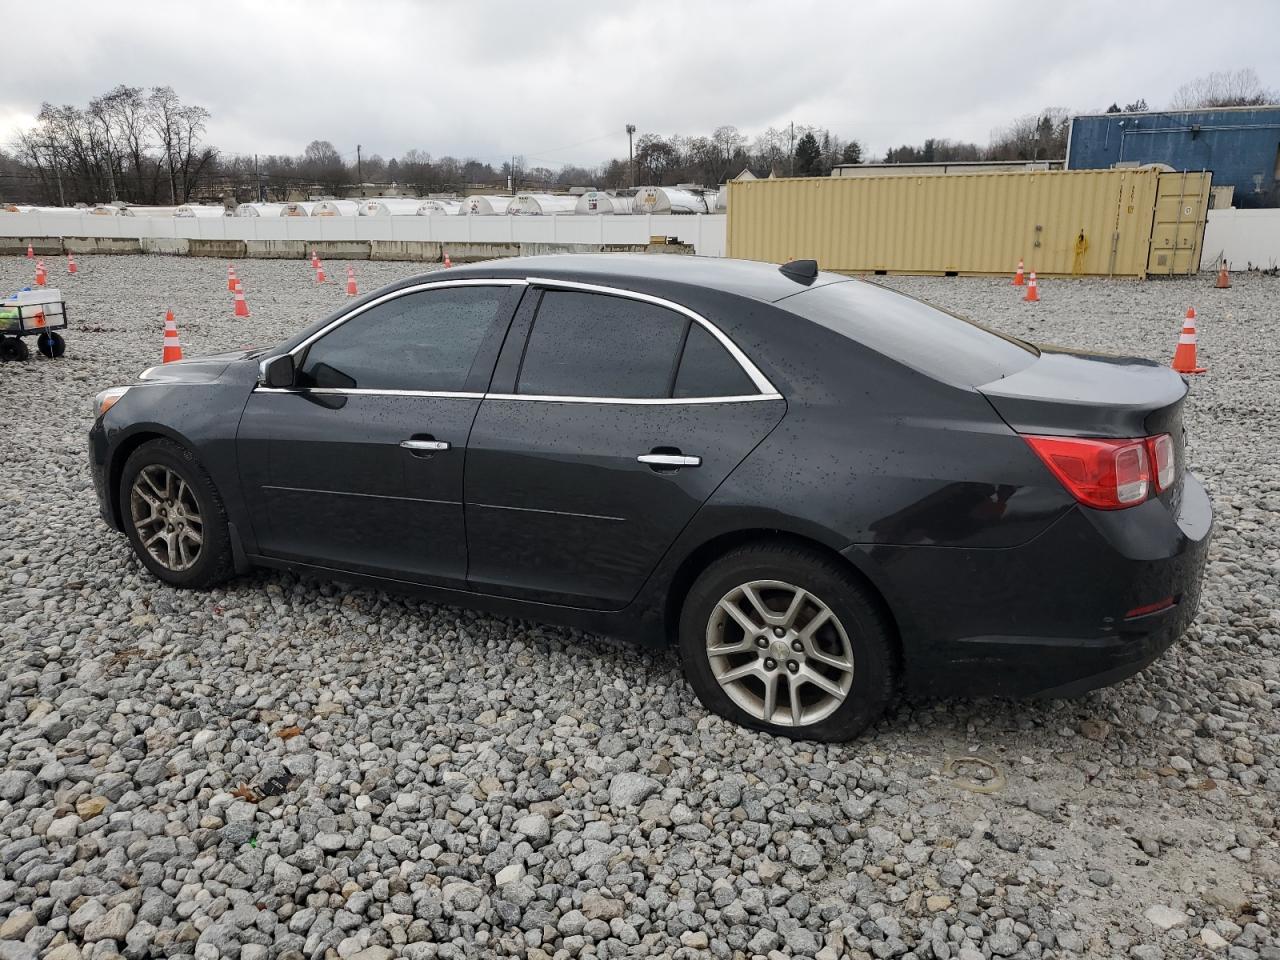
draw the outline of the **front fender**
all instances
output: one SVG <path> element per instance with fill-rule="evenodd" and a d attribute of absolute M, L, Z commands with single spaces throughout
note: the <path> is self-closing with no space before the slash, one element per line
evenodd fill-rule
<path fill-rule="evenodd" d="M 120 482 L 125 462 L 136 448 L 151 439 L 165 437 L 191 451 L 211 478 L 221 498 L 229 520 L 242 532 L 247 531 L 246 511 L 239 484 L 235 444 L 238 425 L 252 386 L 240 382 L 174 383 L 153 381 L 133 386 L 93 427 L 102 440 L 90 440 L 95 462 L 100 456 L 108 502 L 117 529 L 123 521 L 119 514 Z"/>

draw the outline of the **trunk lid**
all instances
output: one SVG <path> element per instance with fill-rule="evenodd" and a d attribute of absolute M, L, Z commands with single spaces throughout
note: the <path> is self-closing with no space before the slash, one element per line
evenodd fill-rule
<path fill-rule="evenodd" d="M 1181 404 L 1189 389 L 1184 379 L 1168 367 L 1146 359 L 1070 352 L 1041 347 L 1041 357 L 1020 371 L 977 387 L 1004 420 L 1018 433 L 1115 438 L 1137 438 L 1173 431 L 1170 424 L 1180 427 Z"/>

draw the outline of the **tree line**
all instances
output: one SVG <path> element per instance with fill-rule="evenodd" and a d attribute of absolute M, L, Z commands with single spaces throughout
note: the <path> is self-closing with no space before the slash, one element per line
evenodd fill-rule
<path fill-rule="evenodd" d="M 90 101 L 87 107 L 42 105 L 34 127 L 15 137 L 13 156 L 0 166 L 0 173 L 27 182 L 25 191 L 0 179 L 8 194 L 38 193 L 47 202 L 61 205 L 100 200 L 116 200 L 144 204 L 180 204 L 189 200 L 197 183 L 216 164 L 217 150 L 201 142 L 210 113 L 202 107 L 184 104 L 170 86 L 144 88 L 121 85 Z"/>
<path fill-rule="evenodd" d="M 794 123 L 749 137 L 730 124 L 699 136 L 644 134 L 634 141 L 634 163 L 622 156 L 594 166 L 565 165 L 556 170 L 515 157 L 496 165 L 472 157 L 434 156 L 415 148 L 398 157 L 342 153 L 328 140 L 314 140 L 298 155 L 254 155 L 223 153 L 203 140 L 210 114 L 204 107 L 183 103 L 171 86 L 145 88 L 120 85 L 82 106 L 42 104 L 33 127 L 17 135 L 9 152 L 0 149 L 0 200 L 61 205 L 110 201 L 158 205 L 204 200 L 283 200 L 317 194 L 342 194 L 355 184 L 398 185 L 419 194 L 457 192 L 476 185 L 547 191 L 582 185 L 614 190 L 633 185 L 700 184 L 711 188 L 747 170 L 756 176 L 827 176 L 836 165 L 872 161 L 859 141 L 818 126 Z M 993 133 L 987 145 L 941 138 L 889 148 L 882 159 L 887 163 L 1063 159 L 1072 111 L 1058 106 L 1019 118 Z M 1206 74 L 1178 88 L 1170 109 L 1260 105 L 1280 102 L 1275 92 L 1262 86 L 1253 70 Z M 1113 103 L 1106 112 L 1145 112 L 1148 103 L 1140 98 L 1126 104 Z"/>

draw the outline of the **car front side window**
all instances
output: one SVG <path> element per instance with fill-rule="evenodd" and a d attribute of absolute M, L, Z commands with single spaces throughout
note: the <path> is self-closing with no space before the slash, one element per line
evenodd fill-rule
<path fill-rule="evenodd" d="M 392 390 L 446 392 L 464 392 L 474 360 L 506 296 L 506 289 L 498 286 L 465 286 L 419 291 L 392 298 L 358 314 L 319 338 L 306 349 L 297 377 L 297 387 L 357 390 Z"/>

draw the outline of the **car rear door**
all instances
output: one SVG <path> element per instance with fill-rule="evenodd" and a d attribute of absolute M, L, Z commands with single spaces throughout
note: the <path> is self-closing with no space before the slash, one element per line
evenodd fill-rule
<path fill-rule="evenodd" d="M 465 490 L 470 584 L 476 591 L 552 603 L 618 610 L 633 598 L 667 548 L 713 491 L 782 418 L 786 404 L 759 371 L 713 324 L 681 306 L 637 293 L 568 282 L 531 281 L 502 353 L 491 390 L 480 406 L 467 451 Z"/>
<path fill-rule="evenodd" d="M 465 446 L 523 281 L 448 281 L 405 288 L 363 304 L 295 349 L 295 385 L 284 389 L 255 388 L 242 417 L 237 437 L 237 455 L 258 548 L 263 555 L 367 574 L 463 588 L 467 563 L 462 499 Z"/>

